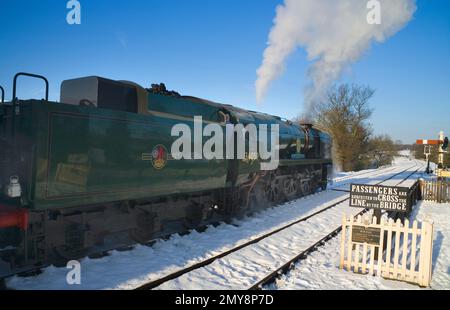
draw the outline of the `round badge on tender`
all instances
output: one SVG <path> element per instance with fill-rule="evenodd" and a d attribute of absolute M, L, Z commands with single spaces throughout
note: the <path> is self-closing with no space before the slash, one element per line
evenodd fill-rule
<path fill-rule="evenodd" d="M 162 169 L 166 166 L 168 158 L 168 153 L 166 148 L 162 145 L 159 145 L 155 146 L 152 152 L 152 164 L 154 168 L 159 170 Z"/>

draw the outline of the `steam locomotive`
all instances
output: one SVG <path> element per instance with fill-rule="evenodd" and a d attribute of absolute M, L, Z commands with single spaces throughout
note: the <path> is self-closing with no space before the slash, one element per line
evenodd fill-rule
<path fill-rule="evenodd" d="M 147 89 L 129 81 L 116 81 L 94 76 L 62 81 L 60 102 L 49 102 L 48 97 L 49 82 L 43 76 L 19 72 L 14 78 L 12 102 L 5 102 L 3 87 L 0 108 L 0 278 L 30 267 L 70 260 L 136 243 L 145 243 L 159 237 L 191 229 L 285 202 L 326 188 L 331 164 L 331 138 L 311 125 L 300 125 L 278 117 L 167 91 L 163 83 Z M 171 146 L 177 137 L 172 136 L 171 129 L 180 123 L 194 129 L 194 116 L 202 116 L 202 125 L 215 124 L 224 127 L 228 124 L 258 124 L 279 125 L 279 167 L 274 170 L 261 170 L 264 160 L 260 158 L 175 160 L 171 153 Z M 19 100 L 16 95 L 17 81 L 23 76 L 41 79 L 45 84 L 46 98 L 41 100 Z"/>

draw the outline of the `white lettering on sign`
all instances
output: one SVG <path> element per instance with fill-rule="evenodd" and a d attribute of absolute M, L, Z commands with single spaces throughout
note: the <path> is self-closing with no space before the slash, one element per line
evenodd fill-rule
<path fill-rule="evenodd" d="M 352 190 L 353 192 L 364 193 L 376 194 L 393 195 L 398 195 L 398 189 L 396 188 L 381 187 L 369 186 L 371 185 L 366 186 L 360 185 L 352 185 Z"/>
<path fill-rule="evenodd" d="M 351 189 L 350 206 L 355 207 L 377 209 L 381 209 L 391 211 L 397 211 L 408 212 L 410 205 L 410 200 L 408 197 L 409 189 L 401 187 L 393 187 L 377 185 L 364 185 L 352 184 Z"/>

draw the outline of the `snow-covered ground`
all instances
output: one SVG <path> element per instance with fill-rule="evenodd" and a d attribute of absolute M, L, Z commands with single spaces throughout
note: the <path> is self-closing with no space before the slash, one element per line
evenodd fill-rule
<path fill-rule="evenodd" d="M 281 266 L 341 225 L 342 214 L 356 214 L 363 210 L 349 207 L 348 200 L 338 206 L 328 210 L 306 221 L 291 227 L 269 238 L 263 240 L 255 245 L 241 250 L 215 262 L 208 266 L 194 271 L 172 281 L 164 283 L 157 289 L 247 289 L 271 272 L 276 268 Z M 395 185 L 418 167 L 416 167 L 384 183 L 388 185 Z M 374 179 L 367 183 L 372 184 L 380 181 Z M 328 202 L 319 208 L 325 208 Z"/>
<path fill-rule="evenodd" d="M 205 232 L 199 233 L 195 231 L 183 236 L 175 235 L 165 241 L 157 241 L 152 247 L 136 246 L 133 250 L 125 252 L 112 251 L 109 256 L 98 259 L 84 259 L 81 263 L 81 285 L 70 286 L 66 282 L 67 268 L 47 267 L 40 276 L 26 278 L 16 277 L 7 280 L 8 287 L 16 289 L 131 289 L 213 256 L 315 212 L 346 197 L 347 193 L 328 190 L 259 213 L 252 217 L 236 221 L 231 225 L 223 224 L 217 227 L 209 227 Z M 164 284 L 158 289 L 246 289 L 266 275 L 270 271 L 293 257 L 338 227 L 343 213 L 356 214 L 360 209 L 349 208 L 348 201 L 336 207 L 260 242 L 217 261 L 206 267 L 196 270 L 177 279 Z M 282 280 L 276 288 L 284 289 L 299 288 L 386 288 L 396 287 L 415 288 L 406 284 L 374 278 L 364 280 L 367 276 L 360 276 L 341 271 L 335 266 L 340 252 L 333 247 L 339 238 L 336 238 L 297 266 L 304 269 L 299 276 L 295 276 L 297 269 Z M 447 269 L 450 261 L 448 250 L 450 216 L 448 206 L 440 205 L 427 208 L 425 214 L 421 211 L 426 204 L 421 204 L 418 216 L 440 217 L 435 223 L 446 228 L 436 228 L 437 245 L 442 245 L 436 249 L 433 286 L 444 288 L 450 288 Z M 424 165 L 399 156 L 392 167 L 386 167 L 366 173 L 358 172 L 353 175 L 340 176 L 335 181 L 333 186 L 344 190 L 350 182 L 361 183 L 377 183 L 389 176 L 408 168 L 412 171 Z M 404 173 L 384 184 L 393 185 L 409 174 Z"/>
<path fill-rule="evenodd" d="M 415 289 L 421 289 L 417 286 L 397 281 L 386 280 L 380 277 L 376 277 L 368 275 L 361 275 L 339 269 L 340 234 L 306 259 L 297 264 L 295 268 L 287 275 L 280 278 L 275 285 L 273 285 L 268 289 L 282 289 L 286 290 L 309 289 Z M 431 289 L 450 289 L 450 204 L 440 204 L 428 202 L 421 202 L 410 217 L 419 221 L 430 221 L 434 222 L 434 236 L 432 278 Z"/>

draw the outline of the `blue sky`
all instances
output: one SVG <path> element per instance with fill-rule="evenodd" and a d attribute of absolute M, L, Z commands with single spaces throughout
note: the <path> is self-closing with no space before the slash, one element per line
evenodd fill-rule
<path fill-rule="evenodd" d="M 50 99 L 59 100 L 59 85 L 63 79 L 89 75 L 97 75 L 110 78 L 135 81 L 147 87 L 152 83 L 161 82 L 183 94 L 193 95 L 289 118 L 296 116 L 303 108 L 303 88 L 307 84 L 306 73 L 309 64 L 304 51 L 300 49 L 290 57 L 285 74 L 273 84 L 263 104 L 256 104 L 254 85 L 257 69 L 260 65 L 275 12 L 275 8 L 283 0 L 157 0 L 137 1 L 79 0 L 82 6 L 82 25 L 70 25 L 66 24 L 66 0 L 2 0 L 0 24 L 0 83 L 7 91 L 7 98 L 11 97 L 12 76 L 20 71 L 43 74 L 50 79 Z M 402 30 L 383 44 L 375 44 L 347 73 L 341 81 L 369 85 L 377 90 L 371 104 L 375 111 L 371 121 L 376 134 L 388 134 L 409 144 L 417 138 L 434 138 L 441 129 L 450 134 L 450 0 L 417 0 L 418 9 L 412 21 Z M 21 98 L 42 98 L 42 87 L 38 82 L 23 80 L 18 92 Z"/>

